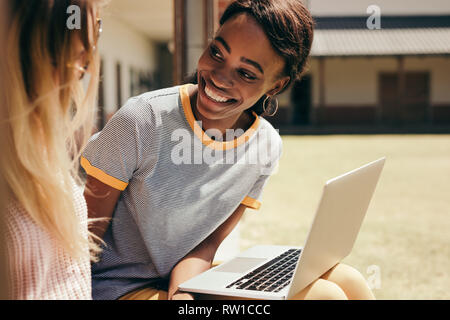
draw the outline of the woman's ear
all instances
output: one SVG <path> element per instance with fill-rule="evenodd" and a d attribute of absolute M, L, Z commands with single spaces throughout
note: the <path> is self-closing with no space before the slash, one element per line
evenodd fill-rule
<path fill-rule="evenodd" d="M 266 95 L 269 96 L 273 96 L 279 93 L 284 90 L 286 86 L 290 83 L 291 78 L 289 76 L 285 76 L 285 77 L 278 79 L 272 89 L 267 92 Z"/>

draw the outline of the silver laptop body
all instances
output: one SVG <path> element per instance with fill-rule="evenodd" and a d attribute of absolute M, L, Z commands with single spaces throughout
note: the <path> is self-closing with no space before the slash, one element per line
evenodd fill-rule
<path fill-rule="evenodd" d="M 347 256 L 352 249 L 382 171 L 386 158 L 382 158 L 326 182 L 316 214 L 309 231 L 304 247 L 261 245 L 253 247 L 241 253 L 236 257 L 189 280 L 179 286 L 180 290 L 189 292 L 257 299 L 282 300 L 291 298 L 298 293 Z"/>

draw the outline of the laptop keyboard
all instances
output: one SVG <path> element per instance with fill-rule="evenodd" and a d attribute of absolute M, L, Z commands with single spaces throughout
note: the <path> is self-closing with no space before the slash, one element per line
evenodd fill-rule
<path fill-rule="evenodd" d="M 225 288 L 233 289 L 252 290 L 268 292 L 279 292 L 291 282 L 294 270 L 301 251 L 300 249 L 290 249 L 268 262 L 232 283 Z"/>

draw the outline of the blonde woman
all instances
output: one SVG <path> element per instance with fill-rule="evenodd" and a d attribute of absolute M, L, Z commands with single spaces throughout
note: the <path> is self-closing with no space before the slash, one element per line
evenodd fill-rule
<path fill-rule="evenodd" d="M 5 300 L 8 296 L 6 265 L 5 243 L 4 238 L 5 231 L 4 226 L 3 214 L 4 202 L 3 192 L 4 184 L 2 177 L 0 175 L 0 300 Z M 4 57 L 3 51 L 5 46 L 4 37 L 5 26 L 6 16 L 6 0 L 0 0 L 0 57 Z M 5 76 L 4 67 L 4 59 L 0 59 L 0 88 L 3 88 L 3 84 Z M 3 119 L 2 108 L 4 104 L 3 90 L 0 90 L 0 120 Z M 3 127 L 3 123 L 0 121 L 0 137 L 2 137 Z M 1 138 L 0 140 L 0 146 L 2 145 Z"/>
<path fill-rule="evenodd" d="M 94 115 L 94 105 L 98 82 L 98 57 L 95 47 L 101 28 L 101 22 L 98 18 L 99 0 L 10 0 L 6 40 L 6 66 L 8 77 L 4 89 L 5 142 L 2 148 L 1 169 L 7 186 L 7 201 L 5 213 L 10 295 L 11 299 L 91 299 L 90 257 L 96 252 L 87 228 L 87 208 L 83 197 L 82 182 L 78 176 L 79 142 L 90 136 Z M 80 81 L 86 71 L 91 77 L 87 93 L 83 93 Z M 69 28 L 68 20 L 72 18 L 80 21 L 79 27 Z M 69 6 L 77 16 L 70 16 Z"/>

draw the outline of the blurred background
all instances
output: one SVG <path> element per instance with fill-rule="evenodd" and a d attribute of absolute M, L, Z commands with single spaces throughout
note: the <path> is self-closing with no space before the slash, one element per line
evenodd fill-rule
<path fill-rule="evenodd" d="M 450 187 L 450 2 L 446 0 L 339 0 L 304 0 L 316 20 L 315 38 L 308 71 L 303 78 L 279 98 L 280 109 L 276 116 L 268 119 L 283 135 L 284 151 L 278 172 L 270 180 L 264 193 L 262 209 L 258 212 L 250 212 L 218 251 L 217 260 L 223 260 L 255 244 L 280 244 L 303 245 L 325 181 L 383 156 L 388 157 L 385 168 L 353 251 L 344 262 L 356 267 L 367 279 L 378 299 L 450 299 Z M 107 121 L 130 97 L 147 91 L 179 84 L 195 71 L 197 60 L 216 30 L 220 16 L 230 0 L 112 0 L 104 16 L 103 34 L 100 41 L 102 64 L 102 80 L 99 93 L 98 129 L 102 128 Z M 379 11 L 379 29 L 369 28 L 370 22 L 377 22 L 377 7 Z"/>

